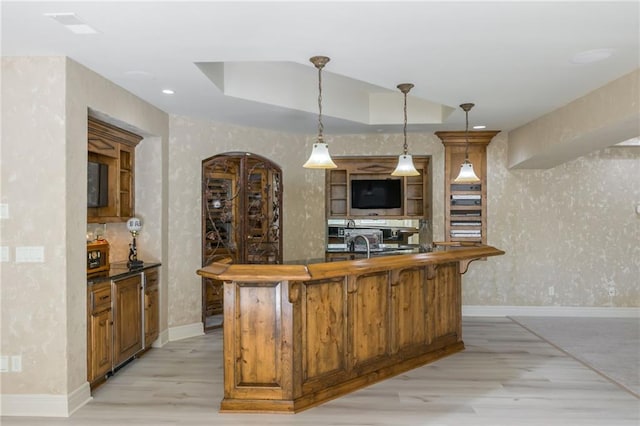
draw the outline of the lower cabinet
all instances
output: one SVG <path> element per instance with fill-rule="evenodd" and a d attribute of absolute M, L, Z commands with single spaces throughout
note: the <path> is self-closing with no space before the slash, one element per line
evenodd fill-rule
<path fill-rule="evenodd" d="M 147 348 L 159 337 L 159 277 L 157 268 L 123 278 L 91 285 L 88 292 L 87 306 L 87 379 L 92 387 L 100 383 L 118 367 Z"/>
<path fill-rule="evenodd" d="M 88 382 L 93 383 L 102 379 L 111 371 L 113 362 L 112 327 L 111 288 L 111 282 L 104 282 L 91 288 L 88 299 Z"/>
<path fill-rule="evenodd" d="M 149 348 L 159 335 L 159 285 L 158 270 L 156 269 L 145 272 L 144 306 L 144 347 L 145 349 Z"/>
<path fill-rule="evenodd" d="M 118 366 L 143 349 L 141 297 L 142 293 L 142 276 L 138 275 L 115 281 L 113 281 L 114 301 L 114 367 Z"/>

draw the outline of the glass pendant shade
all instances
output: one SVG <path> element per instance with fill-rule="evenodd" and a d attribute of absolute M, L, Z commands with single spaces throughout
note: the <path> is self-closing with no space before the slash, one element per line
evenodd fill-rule
<path fill-rule="evenodd" d="M 469 126 L 468 113 L 470 109 L 474 107 L 474 103 L 465 103 L 460 105 L 461 109 L 465 112 L 465 119 L 466 123 L 465 134 L 465 138 L 466 142 L 465 147 L 465 159 L 461 166 L 458 176 L 454 179 L 453 183 L 477 183 L 481 181 L 475 173 L 473 169 L 473 165 L 469 160 Z"/>
<path fill-rule="evenodd" d="M 315 56 L 309 59 L 318 70 L 318 108 L 319 112 L 318 117 L 318 132 L 317 141 L 313 146 L 312 152 L 308 160 L 303 166 L 305 168 L 324 169 L 337 168 L 337 165 L 332 161 L 327 144 L 323 139 L 322 108 L 322 70 L 326 64 L 330 61 L 330 58 L 323 56 Z"/>
<path fill-rule="evenodd" d="M 454 179 L 453 183 L 476 183 L 480 182 L 480 178 L 476 175 L 474 171 L 473 166 L 469 160 L 465 159 L 461 166 L 458 176 Z"/>
<path fill-rule="evenodd" d="M 397 167 L 391 174 L 393 176 L 415 176 L 420 175 L 413 162 L 412 155 L 408 154 L 407 133 L 407 93 L 415 86 L 410 83 L 403 83 L 396 86 L 404 94 L 404 122 L 403 133 L 404 139 L 403 150 L 403 154 L 399 155 Z"/>
<path fill-rule="evenodd" d="M 420 174 L 415 167 L 412 158 L 411 154 L 401 154 L 398 158 L 398 163 L 396 169 L 390 174 L 393 176 L 416 176 Z"/>
<path fill-rule="evenodd" d="M 337 168 L 337 166 L 332 160 L 329 153 L 327 144 L 323 142 L 314 143 L 311 155 L 307 161 L 303 166 L 305 168 L 317 168 L 322 169 L 333 168 Z"/>

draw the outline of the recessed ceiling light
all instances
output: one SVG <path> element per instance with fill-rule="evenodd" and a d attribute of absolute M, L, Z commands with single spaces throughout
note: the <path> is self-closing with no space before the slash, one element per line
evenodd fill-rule
<path fill-rule="evenodd" d="M 99 32 L 93 28 L 79 19 L 74 13 L 70 12 L 66 12 L 62 13 L 45 13 L 44 15 L 49 17 L 53 19 L 64 26 L 72 32 L 76 34 L 86 35 L 87 34 L 96 34 Z"/>
<path fill-rule="evenodd" d="M 171 95 L 175 93 L 173 90 L 169 89 L 164 89 L 163 88 L 162 93 L 166 94 Z"/>
<path fill-rule="evenodd" d="M 485 129 L 486 127 L 486 125 L 477 125 L 473 126 L 473 129 L 479 130 L 480 129 Z"/>
<path fill-rule="evenodd" d="M 614 49 L 608 48 L 604 48 L 602 49 L 597 49 L 589 50 L 577 53 L 572 56 L 569 61 L 574 64 L 587 64 L 596 62 L 604 60 L 612 56 Z"/>

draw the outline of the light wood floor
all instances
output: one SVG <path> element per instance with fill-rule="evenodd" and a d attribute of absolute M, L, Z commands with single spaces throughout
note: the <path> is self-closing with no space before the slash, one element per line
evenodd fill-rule
<path fill-rule="evenodd" d="M 217 412 L 222 393 L 221 329 L 204 336 L 170 343 L 159 349 L 154 349 L 122 370 L 94 392 L 94 399 L 68 419 L 40 418 L 2 418 L 2 426 L 25 425 L 72 425 L 76 426 L 115 425 L 366 425 L 535 426 L 572 425 L 638 426 L 640 422 L 640 400 L 636 397 L 546 342 L 508 318 L 465 318 L 463 333 L 467 350 L 295 415 L 221 414 Z"/>

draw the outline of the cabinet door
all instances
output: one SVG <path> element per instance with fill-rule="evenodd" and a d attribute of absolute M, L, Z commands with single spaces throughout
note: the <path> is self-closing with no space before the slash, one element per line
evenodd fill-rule
<path fill-rule="evenodd" d="M 281 231 L 281 205 L 282 187 L 280 170 L 266 160 L 252 158 L 247 160 L 247 173 L 244 177 L 245 194 L 243 212 L 246 213 L 242 216 L 244 240 L 244 249 L 242 262 L 254 264 L 273 264 L 282 262 Z"/>
<path fill-rule="evenodd" d="M 207 266 L 217 255 L 228 255 L 235 259 L 237 255 L 238 246 L 237 225 L 238 208 L 237 181 L 235 174 L 217 171 L 221 167 L 215 163 L 203 165 L 203 190 L 202 197 L 203 231 L 202 266 Z"/>
<path fill-rule="evenodd" d="M 89 320 L 89 360 L 90 358 L 89 367 L 88 380 L 91 383 L 105 376 L 112 369 L 112 348 L 112 310 L 108 309 L 90 315 Z"/>
<path fill-rule="evenodd" d="M 159 332 L 159 288 L 158 273 L 156 269 L 145 273 L 145 295 L 144 299 L 145 327 L 145 348 L 150 347 L 153 342 L 158 338 Z"/>
<path fill-rule="evenodd" d="M 142 325 L 141 320 L 142 316 L 141 307 L 142 302 L 141 295 L 141 275 L 131 277 L 113 282 L 115 298 L 114 341 L 114 347 L 115 367 L 133 356 L 142 349 Z"/>

